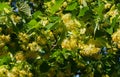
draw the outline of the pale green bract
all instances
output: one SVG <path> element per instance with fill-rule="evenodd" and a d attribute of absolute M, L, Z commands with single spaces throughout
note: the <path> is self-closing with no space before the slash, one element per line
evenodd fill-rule
<path fill-rule="evenodd" d="M 30 16 L 31 16 L 31 12 L 30 8 L 28 4 L 24 2 L 25 3 L 20 2 L 18 5 L 18 9 L 19 11 L 24 13 L 25 15 Z"/>

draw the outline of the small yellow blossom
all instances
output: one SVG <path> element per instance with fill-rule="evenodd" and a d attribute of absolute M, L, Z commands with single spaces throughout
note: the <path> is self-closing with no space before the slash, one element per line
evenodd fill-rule
<path fill-rule="evenodd" d="M 3 48 L 5 45 L 5 43 L 0 43 L 0 48 Z"/>
<path fill-rule="evenodd" d="M 112 42 L 113 40 L 116 44 L 117 43 L 119 49 L 120 47 L 120 34 L 119 36 L 120 32 L 120 29 L 117 30 L 117 31 L 113 33 L 111 37 L 112 37 Z"/>
<path fill-rule="evenodd" d="M 46 39 L 40 36 L 38 36 L 36 40 L 38 44 L 43 45 L 47 44 L 46 43 Z"/>
<path fill-rule="evenodd" d="M 6 35 L 2 34 L 4 35 L 0 35 L 0 42 L 1 42 L 5 43 L 10 41 L 10 35 Z"/>
<path fill-rule="evenodd" d="M 79 3 L 85 7 L 87 6 L 87 4 L 86 0 L 78 0 Z"/>
<path fill-rule="evenodd" d="M 42 25 L 45 26 L 47 25 L 49 21 L 47 20 L 41 20 Z"/>
<path fill-rule="evenodd" d="M 81 30 L 80 28 L 80 34 L 85 34 L 86 30 L 86 28 L 82 28 Z"/>
<path fill-rule="evenodd" d="M 83 45 L 82 49 L 80 50 L 80 54 L 84 56 L 92 56 L 98 54 L 98 53 L 100 50 L 100 48 L 96 48 L 95 45 L 91 44 L 87 45 Z"/>
<path fill-rule="evenodd" d="M 30 51 L 39 51 L 40 47 L 36 42 L 31 42 L 33 43 L 29 43 L 27 47 L 27 49 L 30 49 Z"/>
<path fill-rule="evenodd" d="M 21 19 L 22 18 L 16 15 L 12 14 L 10 17 L 12 21 L 15 25 L 19 22 L 20 22 Z"/>
<path fill-rule="evenodd" d="M 25 60 L 25 59 L 24 55 L 22 51 L 20 51 L 16 53 L 15 56 L 15 57 L 17 61 L 21 61 Z"/>
<path fill-rule="evenodd" d="M 67 14 L 62 15 L 62 19 L 64 23 L 70 22 L 68 21 L 71 20 L 71 14 L 69 13 Z"/>
<path fill-rule="evenodd" d="M 6 77 L 8 72 L 8 69 L 6 67 L 2 66 L 0 68 L 0 76 L 2 77 Z"/>
<path fill-rule="evenodd" d="M 65 7 L 67 6 L 67 2 L 65 2 L 67 1 L 63 2 L 62 6 Z"/>
<path fill-rule="evenodd" d="M 23 70 L 19 71 L 19 73 L 20 77 L 23 77 L 27 75 L 27 72 L 24 70 Z"/>
<path fill-rule="evenodd" d="M 69 39 L 65 39 L 62 43 L 62 45 L 61 43 L 62 48 L 65 48 L 69 50 L 73 50 L 77 48 L 77 42 L 76 38 L 72 38 L 72 37 Z"/>
<path fill-rule="evenodd" d="M 111 4 L 110 3 L 106 3 L 105 5 L 105 9 L 107 9 L 111 7 Z"/>
<path fill-rule="evenodd" d="M 76 25 L 75 21 L 71 18 L 71 14 L 69 13 L 67 14 L 63 14 L 62 17 L 63 22 L 66 26 L 68 30 L 70 30 L 75 29 L 77 25 Z"/>
<path fill-rule="evenodd" d="M 18 37 L 20 38 L 18 39 L 24 43 L 28 42 L 29 40 L 28 35 L 25 33 L 19 33 Z"/>
<path fill-rule="evenodd" d="M 51 0 L 51 1 L 54 5 L 55 1 L 55 0 Z"/>
<path fill-rule="evenodd" d="M 11 13 L 9 12 L 11 11 L 6 8 L 4 8 L 5 13 L 8 13 L 6 14 Z"/>
<path fill-rule="evenodd" d="M 67 0 L 68 3 L 69 1 L 69 3 L 73 1 L 71 0 Z"/>

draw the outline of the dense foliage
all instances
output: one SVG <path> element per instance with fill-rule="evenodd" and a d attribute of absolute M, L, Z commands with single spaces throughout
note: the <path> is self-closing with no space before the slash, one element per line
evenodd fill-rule
<path fill-rule="evenodd" d="M 120 34 L 119 36 L 120 30 L 120 0 L 0 0 L 0 77 L 72 77 L 76 76 L 85 77 L 120 77 Z"/>

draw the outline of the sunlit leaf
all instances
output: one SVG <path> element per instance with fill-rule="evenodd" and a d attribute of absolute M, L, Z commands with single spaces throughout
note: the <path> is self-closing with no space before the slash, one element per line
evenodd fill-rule
<path fill-rule="evenodd" d="M 51 10 L 52 15 L 53 14 L 58 11 L 62 4 L 64 0 L 56 0 L 56 3 L 52 6 L 50 12 Z"/>
<path fill-rule="evenodd" d="M 59 23 L 59 20 L 56 21 L 52 23 L 49 23 L 45 28 L 49 29 L 47 30 L 52 30 L 56 28 L 54 27 L 57 27 Z"/>
<path fill-rule="evenodd" d="M 33 29 L 38 29 L 42 26 L 40 26 L 40 22 L 38 22 L 34 19 L 32 20 L 28 23 L 28 28 L 30 28 L 26 31 L 28 32 Z"/>
<path fill-rule="evenodd" d="M 11 8 L 8 4 L 4 3 L 0 3 L 0 11 L 3 11 L 5 9 L 3 8 L 11 9 Z"/>
<path fill-rule="evenodd" d="M 29 27 L 32 27 L 36 25 L 37 23 L 38 22 L 34 19 L 32 20 L 28 23 Z"/>
<path fill-rule="evenodd" d="M 38 17 L 44 15 L 40 12 L 42 11 L 36 11 L 33 15 L 33 16 L 35 19 L 40 18 Z"/>
<path fill-rule="evenodd" d="M 56 23 L 49 23 L 46 27 L 48 30 L 54 28 L 54 27 Z"/>

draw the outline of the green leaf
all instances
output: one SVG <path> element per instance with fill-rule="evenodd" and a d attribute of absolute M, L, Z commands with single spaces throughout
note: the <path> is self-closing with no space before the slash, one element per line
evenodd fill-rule
<path fill-rule="evenodd" d="M 101 20 L 103 18 L 103 14 L 102 13 L 104 9 L 104 3 L 100 0 L 98 0 L 98 5 L 99 6 L 95 7 L 95 11 L 100 18 Z"/>
<path fill-rule="evenodd" d="M 37 19 L 38 17 L 43 15 L 41 11 L 37 11 L 33 14 L 33 18 Z"/>
<path fill-rule="evenodd" d="M 100 46 L 98 47 L 105 47 L 106 45 L 106 41 L 108 41 L 104 38 L 101 37 L 97 38 L 96 39 L 96 44 Z"/>
<path fill-rule="evenodd" d="M 11 9 L 9 5 L 5 3 L 0 3 L 0 11 L 3 11 L 5 7 L 6 8 Z"/>
<path fill-rule="evenodd" d="M 41 27 L 39 22 L 38 22 L 34 19 L 32 19 L 28 24 L 28 28 L 27 32 L 31 31 L 33 29 L 39 29 L 37 28 Z"/>
<path fill-rule="evenodd" d="M 103 17 L 102 14 L 102 13 L 104 9 L 104 4 L 99 0 L 98 0 L 98 4 L 97 13 L 101 19 Z"/>
<path fill-rule="evenodd" d="M 50 30 L 55 29 L 55 27 L 59 24 L 60 18 L 61 17 L 55 16 L 51 16 L 49 17 L 50 23 L 46 26 L 44 27 L 48 29 L 46 30 Z"/>
<path fill-rule="evenodd" d="M 54 58 L 58 57 L 61 53 L 60 50 L 58 50 L 52 54 L 51 57 Z"/>
<path fill-rule="evenodd" d="M 62 53 L 65 59 L 68 59 L 70 57 L 68 56 L 72 56 L 71 55 L 70 51 L 66 52 L 68 51 L 64 50 L 63 49 Z"/>
<path fill-rule="evenodd" d="M 11 62 L 11 57 L 8 55 L 4 55 L 0 57 L 0 65 L 9 64 L 10 60 Z"/>
<path fill-rule="evenodd" d="M 111 35 L 113 32 L 113 27 L 105 29 L 105 31 Z"/>
<path fill-rule="evenodd" d="M 56 0 L 56 2 L 51 8 L 51 13 L 53 14 L 58 11 L 60 7 L 61 7 L 64 0 Z"/>
<path fill-rule="evenodd" d="M 112 19 L 111 27 L 104 30 L 108 33 L 111 34 L 113 33 L 113 29 L 115 29 L 115 26 L 119 16 L 117 15 L 116 17 Z"/>
<path fill-rule="evenodd" d="M 65 37 L 67 32 L 66 26 L 62 24 L 61 23 L 61 28 L 62 26 L 63 30 L 60 35 L 58 42 L 58 43 L 60 46 Z"/>
<path fill-rule="evenodd" d="M 38 22 L 34 19 L 33 19 L 28 23 L 29 27 L 32 27 L 36 25 L 37 23 Z"/>
<path fill-rule="evenodd" d="M 120 3 L 117 4 L 119 11 L 120 9 Z"/>
<path fill-rule="evenodd" d="M 69 4 L 66 9 L 67 11 L 71 11 L 76 9 L 77 5 L 77 2 L 72 2 L 74 3 Z"/>
<path fill-rule="evenodd" d="M 46 26 L 44 27 L 48 29 L 46 30 L 50 30 L 55 29 L 55 26 L 56 28 L 59 23 L 59 20 L 56 21 L 52 23 L 50 23 Z"/>
<path fill-rule="evenodd" d="M 83 7 L 82 10 L 81 8 L 78 16 L 84 16 L 85 14 L 89 9 L 89 7 Z"/>
<path fill-rule="evenodd" d="M 113 27 L 113 29 L 116 24 L 117 20 L 119 16 L 117 15 L 116 17 L 112 19 L 111 27 Z"/>
<path fill-rule="evenodd" d="M 56 16 L 50 16 L 49 19 L 50 17 L 50 22 L 56 22 L 56 20 L 59 21 L 60 19 L 60 17 Z"/>
<path fill-rule="evenodd" d="M 57 23 L 50 23 L 45 27 L 49 30 L 50 30 L 55 27 L 55 24 Z"/>
<path fill-rule="evenodd" d="M 90 39 L 88 42 L 88 44 L 93 44 L 97 46 L 95 47 L 105 47 L 106 46 L 106 42 L 107 40 L 106 39 L 101 37 L 98 37 L 94 39 Z"/>
<path fill-rule="evenodd" d="M 111 27 L 106 29 L 105 29 L 107 33 L 112 34 L 113 32 L 113 30 L 116 24 L 117 20 L 119 16 L 116 16 L 116 17 L 112 19 Z"/>

